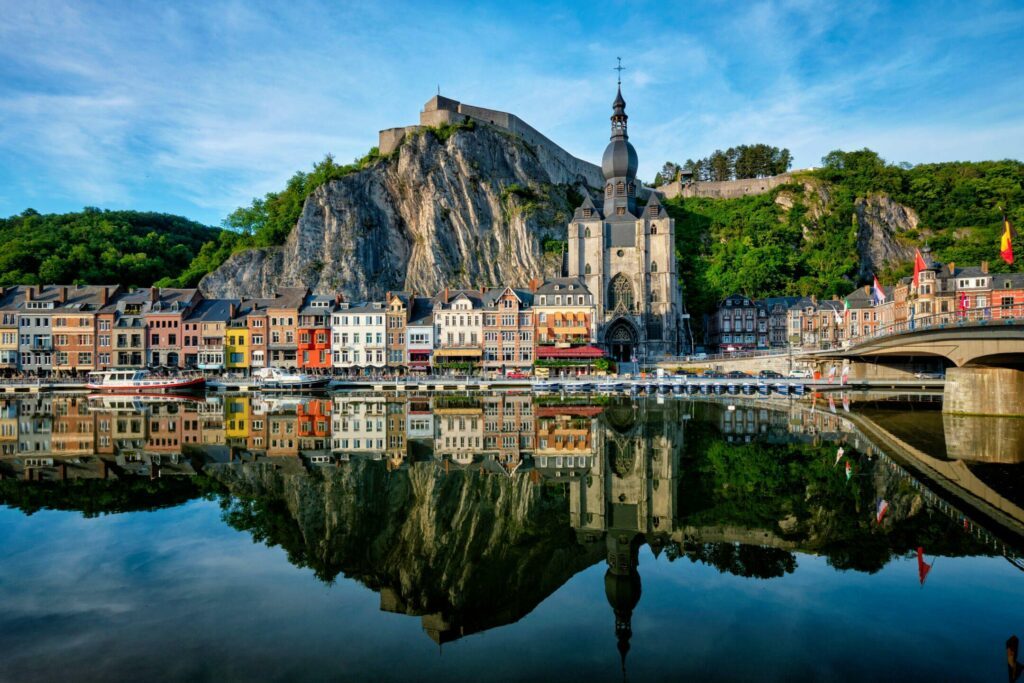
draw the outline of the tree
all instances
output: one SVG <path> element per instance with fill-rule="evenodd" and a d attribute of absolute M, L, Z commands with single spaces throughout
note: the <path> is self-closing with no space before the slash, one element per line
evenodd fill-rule
<path fill-rule="evenodd" d="M 680 165 L 674 162 L 665 162 L 661 170 L 656 175 L 652 186 L 657 187 L 671 183 L 677 180 L 682 169 Z"/>

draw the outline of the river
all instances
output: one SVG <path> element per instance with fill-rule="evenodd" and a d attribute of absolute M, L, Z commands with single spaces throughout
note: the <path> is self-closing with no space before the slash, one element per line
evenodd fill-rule
<path fill-rule="evenodd" d="M 1005 643 L 1012 634 L 1024 634 L 1024 419 L 945 417 L 934 403 L 852 395 L 801 399 L 550 396 L 511 393 L 422 395 L 340 393 L 317 398 L 213 397 L 196 400 L 37 396 L 0 402 L 0 681 L 624 680 L 1002 680 L 1006 673 Z"/>

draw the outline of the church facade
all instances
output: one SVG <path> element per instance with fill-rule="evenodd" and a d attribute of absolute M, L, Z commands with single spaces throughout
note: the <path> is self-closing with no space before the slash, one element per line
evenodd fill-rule
<path fill-rule="evenodd" d="M 675 223 L 667 214 L 656 193 L 644 190 L 637 179 L 638 157 L 628 138 L 627 117 L 620 86 L 615 99 L 611 119 L 611 138 L 603 156 L 602 169 L 604 178 L 603 203 L 600 207 L 588 196 L 576 210 L 567 231 L 568 276 L 582 278 L 593 295 L 595 306 L 595 336 L 608 350 L 612 358 L 621 362 L 645 362 L 668 355 L 677 355 L 688 350 L 685 315 L 675 256 Z M 647 201 L 641 207 L 637 196 L 647 193 Z"/>

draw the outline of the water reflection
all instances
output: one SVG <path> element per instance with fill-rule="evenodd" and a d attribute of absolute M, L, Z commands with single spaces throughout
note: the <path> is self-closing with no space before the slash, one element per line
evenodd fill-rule
<path fill-rule="evenodd" d="M 246 396 L 174 401 L 56 396 L 6 401 L 0 414 L 0 494 L 3 502 L 29 513 L 45 508 L 80 510 L 87 515 L 171 506 L 202 495 L 219 499 L 225 523 L 263 543 L 284 548 L 292 565 L 311 569 L 322 582 L 353 578 L 379 593 L 380 610 L 419 617 L 426 634 L 439 644 L 519 620 L 582 569 L 605 562 L 604 590 L 623 668 L 632 645 L 632 615 L 641 599 L 640 547 L 647 545 L 656 557 L 707 565 L 740 578 L 771 579 L 794 573 L 800 552 L 821 555 L 836 569 L 875 573 L 895 558 L 918 556 L 921 585 L 937 556 L 1005 555 L 1017 564 L 1024 513 L 1017 505 L 1014 464 L 1021 461 L 1015 427 L 947 418 L 936 412 L 834 412 L 823 403 L 758 401 L 706 402 L 588 398 L 539 400 L 527 394 L 415 396 L 346 394 L 325 398 L 261 398 Z M 991 476 L 990 467 L 1012 470 L 1012 476 Z"/>

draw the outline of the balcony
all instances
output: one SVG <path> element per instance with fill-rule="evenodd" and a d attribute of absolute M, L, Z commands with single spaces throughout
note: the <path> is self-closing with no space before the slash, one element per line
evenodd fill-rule
<path fill-rule="evenodd" d="M 47 341 L 39 340 L 33 340 L 31 344 L 30 349 L 34 351 L 52 351 L 53 347 L 52 342 L 48 340 Z"/>

